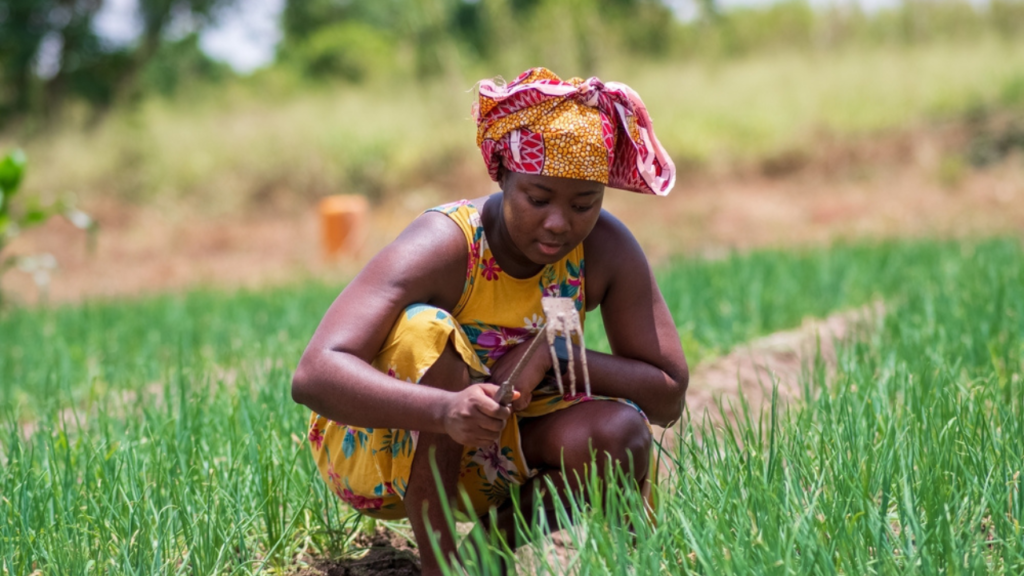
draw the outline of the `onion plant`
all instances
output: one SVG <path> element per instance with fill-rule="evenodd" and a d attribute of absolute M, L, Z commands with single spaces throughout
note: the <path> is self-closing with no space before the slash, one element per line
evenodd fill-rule
<path fill-rule="evenodd" d="M 754 336 L 800 324 L 801 319 L 882 299 L 888 309 L 878 328 L 840 346 L 836 371 L 809 364 L 802 383 L 805 401 L 782 411 L 732 410 L 741 417 L 717 428 L 693 414 L 666 457 L 673 464 L 656 486 L 652 511 L 630 491 L 609 491 L 588 503 L 574 499 L 558 515 L 569 543 L 567 565 L 546 555 L 544 526 L 521 521 L 519 536 L 540 542 L 514 557 L 538 573 L 612 574 L 804 574 L 1024 573 L 1024 509 L 1021 472 L 1024 467 L 1024 251 L 1016 239 L 979 242 L 924 241 L 846 245 L 794 252 L 762 251 L 715 260 L 681 259 L 657 274 L 691 357 L 719 354 Z M 310 557 L 345 555 L 361 522 L 322 485 L 303 435 L 308 414 L 288 397 L 291 371 L 320 316 L 340 286 L 311 284 L 229 294 L 206 290 L 131 301 L 94 301 L 65 307 L 11 310 L 0 318 L 0 574 L 285 574 Z M 501 542 L 479 541 L 474 565 L 491 567 L 506 550 Z M 587 342 L 601 343 L 599 313 L 588 318 Z"/>

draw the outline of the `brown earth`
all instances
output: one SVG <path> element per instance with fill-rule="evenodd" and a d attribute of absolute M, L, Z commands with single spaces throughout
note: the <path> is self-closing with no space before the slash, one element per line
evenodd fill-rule
<path fill-rule="evenodd" d="M 890 237 L 1024 235 L 1024 158 L 1012 155 L 984 170 L 972 170 L 958 152 L 970 144 L 962 130 L 948 129 L 851 141 L 832 141 L 824 136 L 817 150 L 778 155 L 746 168 L 718 171 L 712 166 L 693 173 L 683 166 L 675 192 L 663 199 L 610 190 L 604 206 L 628 225 L 656 265 L 678 253 L 711 255 L 765 246 L 802 246 L 844 239 Z M 361 250 L 341 260 L 326 260 L 320 252 L 318 223 L 313 204 L 296 204 L 298 195 L 284 190 L 243 214 L 211 216 L 200 207 L 164 206 L 132 206 L 108 200 L 96 200 L 83 205 L 102 225 L 93 251 L 86 250 L 85 234 L 60 219 L 28 232 L 11 245 L 8 254 L 52 253 L 60 263 L 49 289 L 49 300 L 63 302 L 98 296 L 117 297 L 180 289 L 198 284 L 231 287 L 286 283 L 315 277 L 340 282 L 356 273 L 361 266 L 425 208 L 454 199 L 481 195 L 496 189 L 476 163 L 456 166 L 445 176 L 374 205 Z M 17 302 L 32 303 L 40 300 L 40 291 L 28 274 L 13 269 L 3 277 L 4 286 Z"/>
<path fill-rule="evenodd" d="M 420 574 L 418 551 L 410 543 L 408 539 L 382 526 L 378 526 L 373 534 L 360 534 L 353 540 L 348 556 L 340 559 L 326 559 L 322 558 L 310 559 L 307 566 L 295 572 L 292 576 L 416 576 Z"/>

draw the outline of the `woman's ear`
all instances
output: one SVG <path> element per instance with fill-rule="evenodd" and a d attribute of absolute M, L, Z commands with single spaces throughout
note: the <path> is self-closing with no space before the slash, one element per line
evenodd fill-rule
<path fill-rule="evenodd" d="M 499 186 L 503 192 L 506 190 L 506 181 L 508 172 L 505 168 L 503 164 L 499 164 L 498 171 L 498 180 Z"/>

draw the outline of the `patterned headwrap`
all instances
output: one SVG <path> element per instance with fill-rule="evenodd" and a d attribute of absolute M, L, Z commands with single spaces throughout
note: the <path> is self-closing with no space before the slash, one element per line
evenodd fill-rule
<path fill-rule="evenodd" d="M 654 134 L 651 120 L 639 95 L 625 84 L 614 82 L 603 83 L 595 77 L 585 80 L 574 78 L 564 81 L 546 68 L 533 68 L 520 75 L 515 81 L 503 86 L 489 80 L 479 82 L 479 101 L 473 107 L 473 116 L 478 125 L 477 141 L 492 180 L 498 181 L 500 166 L 516 172 L 599 181 L 612 187 L 648 194 L 667 195 L 675 183 L 675 167 Z"/>

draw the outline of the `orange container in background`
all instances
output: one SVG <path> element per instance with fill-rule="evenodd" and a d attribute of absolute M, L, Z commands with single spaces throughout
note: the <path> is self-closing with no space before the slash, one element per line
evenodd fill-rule
<path fill-rule="evenodd" d="M 366 222 L 368 211 L 368 203 L 365 197 L 356 195 L 334 195 L 323 198 L 320 202 L 318 207 L 320 216 L 322 249 L 327 257 L 337 257 L 343 255 L 356 255 L 361 247 L 366 228 Z"/>

